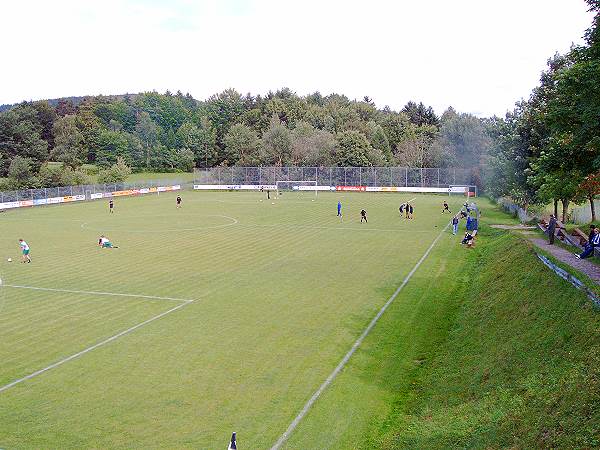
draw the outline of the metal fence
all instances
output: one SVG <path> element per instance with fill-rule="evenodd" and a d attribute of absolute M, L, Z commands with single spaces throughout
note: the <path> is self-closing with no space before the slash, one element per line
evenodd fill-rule
<path fill-rule="evenodd" d="M 278 181 L 317 181 L 317 185 L 334 186 L 377 186 L 432 187 L 446 187 L 450 185 L 476 185 L 471 169 L 455 168 L 418 168 L 396 167 L 234 167 L 219 167 L 203 169 L 195 169 L 195 184 L 274 184 Z"/>
<path fill-rule="evenodd" d="M 88 200 L 91 194 L 109 192 L 156 187 L 160 186 L 179 185 L 183 188 L 185 184 L 190 183 L 180 179 L 161 179 L 159 180 L 140 181 L 134 182 L 112 183 L 59 187 L 32 189 L 12 191 L 0 192 L 0 203 L 33 200 L 38 200 L 56 197 L 85 195 Z"/>

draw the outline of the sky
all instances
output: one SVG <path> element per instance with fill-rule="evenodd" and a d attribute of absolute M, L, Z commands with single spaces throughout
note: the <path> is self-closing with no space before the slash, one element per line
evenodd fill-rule
<path fill-rule="evenodd" d="M 287 87 L 302 96 L 317 91 L 325 95 L 336 92 L 357 100 L 369 95 L 379 108 L 388 105 L 397 111 L 410 100 L 432 105 L 439 115 L 449 107 L 479 116 L 504 115 L 519 100 L 528 97 L 551 55 L 568 51 L 571 45 L 583 43 L 582 35 L 593 19 L 583 0 L 360 0 L 194 0 L 40 0 L 18 1 L 2 0 L 2 45 L 0 76 L 0 104 L 70 96 L 132 93 L 155 90 L 159 92 L 180 90 L 202 100 L 227 88 L 256 95 Z"/>

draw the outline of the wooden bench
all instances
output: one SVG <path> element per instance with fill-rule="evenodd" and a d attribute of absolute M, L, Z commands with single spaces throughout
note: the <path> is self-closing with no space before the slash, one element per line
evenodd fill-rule
<path fill-rule="evenodd" d="M 572 235 L 579 238 L 579 245 L 583 246 L 588 241 L 589 237 L 588 235 L 578 228 L 576 228 L 572 231 Z"/>

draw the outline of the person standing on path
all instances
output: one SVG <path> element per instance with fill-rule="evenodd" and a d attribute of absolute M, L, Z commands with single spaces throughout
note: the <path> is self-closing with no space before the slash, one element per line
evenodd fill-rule
<path fill-rule="evenodd" d="M 557 224 L 556 217 L 552 214 L 549 221 L 547 229 L 549 242 L 549 246 L 554 244 L 555 232 Z"/>

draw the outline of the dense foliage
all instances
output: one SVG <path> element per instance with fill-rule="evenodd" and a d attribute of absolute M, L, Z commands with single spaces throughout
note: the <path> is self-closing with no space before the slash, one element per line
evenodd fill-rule
<path fill-rule="evenodd" d="M 508 195 L 525 207 L 530 204 L 553 202 L 557 214 L 558 202 L 562 203 L 562 219 L 566 221 L 569 202 L 590 199 L 594 221 L 593 200 L 597 190 L 594 180 L 598 179 L 600 166 L 600 0 L 587 0 L 591 11 L 595 13 L 593 24 L 586 33 L 584 45 L 572 48 L 566 55 L 556 55 L 548 61 L 548 68 L 541 76 L 540 84 L 532 93 L 529 100 L 518 103 L 514 111 L 508 114 L 505 119 L 490 120 L 489 128 L 493 141 L 489 162 L 489 190 L 496 195 Z"/>
<path fill-rule="evenodd" d="M 242 95 L 231 88 L 204 101 L 197 101 L 188 94 L 147 92 L 142 94 L 107 97 L 102 96 L 22 103 L 0 113 L 0 177 L 8 177 L 10 187 L 20 188 L 39 185 L 48 179 L 47 162 L 61 162 L 68 178 L 84 164 L 93 164 L 102 169 L 117 165 L 117 160 L 135 170 L 164 171 L 191 171 L 193 167 L 210 167 L 218 165 L 234 165 L 375 166 L 400 165 L 412 167 L 478 167 L 488 142 L 483 121 L 469 114 L 459 114 L 451 108 L 440 117 L 422 103 L 409 102 L 400 112 L 388 108 L 378 109 L 368 97 L 359 101 L 335 94 L 324 97 L 319 92 L 303 97 L 285 88 L 265 96 Z M 116 167 L 112 172 L 121 173 Z"/>

